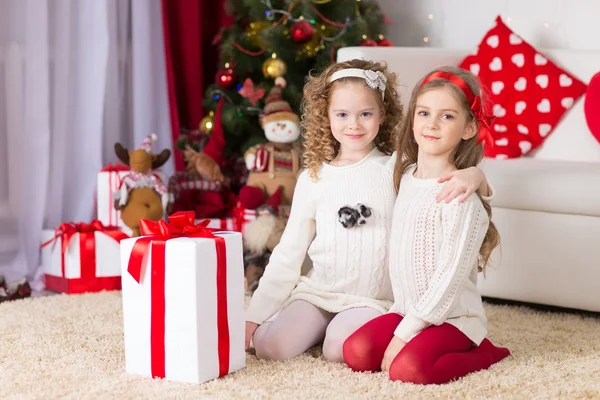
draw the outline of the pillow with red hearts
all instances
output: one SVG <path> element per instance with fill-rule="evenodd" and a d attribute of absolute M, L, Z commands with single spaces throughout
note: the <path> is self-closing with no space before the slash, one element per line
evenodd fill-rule
<path fill-rule="evenodd" d="M 495 117 L 491 127 L 494 144 L 485 143 L 485 153 L 487 157 L 504 158 L 515 158 L 520 157 L 539 147 L 553 130 L 565 114 L 586 91 L 586 85 L 581 81 L 554 63 L 515 33 L 497 17 L 495 26 L 486 33 L 475 54 L 470 54 L 460 63 L 460 67 L 477 75 L 484 86 L 488 88 L 490 100 L 493 105 L 492 112 Z"/>
<path fill-rule="evenodd" d="M 600 144 L 600 72 L 595 74 L 589 82 L 584 105 L 584 109 L 587 123 L 590 130 Z"/>

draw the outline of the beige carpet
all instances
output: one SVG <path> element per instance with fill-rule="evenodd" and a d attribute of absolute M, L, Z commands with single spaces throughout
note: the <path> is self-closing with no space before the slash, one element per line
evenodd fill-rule
<path fill-rule="evenodd" d="M 0 304 L 0 398 L 6 399 L 297 399 L 476 398 L 526 399 L 565 398 L 600 398 L 600 318 L 569 314 L 551 313 L 510 306 L 487 305 L 492 340 L 511 349 L 514 355 L 487 371 L 479 372 L 451 384 L 428 387 L 390 382 L 384 374 L 365 374 L 353 373 L 343 365 L 327 363 L 316 348 L 291 361 L 280 363 L 258 361 L 253 355 L 248 355 L 246 369 L 204 385 L 180 384 L 125 375 L 124 364 L 121 299 L 118 292 L 73 296 L 59 295 Z"/>

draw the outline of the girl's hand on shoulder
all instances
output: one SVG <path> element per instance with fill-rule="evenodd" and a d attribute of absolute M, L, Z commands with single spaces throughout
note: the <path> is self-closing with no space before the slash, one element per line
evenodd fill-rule
<path fill-rule="evenodd" d="M 391 364 L 402 349 L 406 344 L 403 340 L 396 336 L 394 336 L 387 348 L 384 355 L 381 366 L 381 370 L 385 372 L 389 370 Z"/>
<path fill-rule="evenodd" d="M 255 332 L 259 325 L 255 323 L 247 321 L 246 321 L 245 342 L 245 349 L 248 350 L 250 346 L 250 342 Z"/>
<path fill-rule="evenodd" d="M 441 183 L 447 182 L 435 198 L 437 202 L 445 201 L 447 204 L 460 195 L 459 203 L 463 202 L 485 183 L 486 178 L 484 173 L 478 167 L 472 167 L 465 169 L 455 171 L 437 180 Z"/>

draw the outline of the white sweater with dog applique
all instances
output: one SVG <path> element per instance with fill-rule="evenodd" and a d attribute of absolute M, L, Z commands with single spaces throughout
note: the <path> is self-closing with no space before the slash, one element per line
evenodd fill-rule
<path fill-rule="evenodd" d="M 248 308 L 246 320 L 260 324 L 276 313 L 280 308 L 295 300 L 305 300 L 326 311 L 336 313 L 355 307 L 370 307 L 386 313 L 392 304 L 392 294 L 387 265 L 388 242 L 396 193 L 393 186 L 393 167 L 390 157 L 375 149 L 356 164 L 340 167 L 324 164 L 318 173 L 318 180 L 313 181 L 305 170 L 300 174 L 295 190 L 291 212 L 284 234 L 272 255 Z M 364 224 L 358 224 L 352 227 L 344 227 L 337 213 L 344 206 L 356 208 L 359 203 L 371 209 L 371 216 L 364 217 Z M 307 276 L 301 276 L 301 269 L 307 250 L 314 266 Z"/>

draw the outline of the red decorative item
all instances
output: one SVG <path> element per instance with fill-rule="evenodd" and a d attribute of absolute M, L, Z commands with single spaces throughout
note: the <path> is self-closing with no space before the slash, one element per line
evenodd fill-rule
<path fill-rule="evenodd" d="M 236 78 L 235 73 L 232 68 L 225 68 L 219 70 L 216 75 L 216 82 L 220 88 L 225 89 L 227 89 L 232 86 Z"/>
<path fill-rule="evenodd" d="M 375 40 L 371 39 L 366 39 L 359 42 L 359 46 L 368 47 L 377 47 L 377 43 Z"/>
<path fill-rule="evenodd" d="M 493 107 L 491 111 L 495 118 L 491 124 L 491 131 L 494 143 L 485 144 L 485 153 L 487 157 L 503 158 L 516 158 L 527 154 L 540 146 L 567 112 L 586 90 L 586 85 L 581 81 L 563 69 L 559 67 L 516 34 L 497 17 L 495 26 L 488 31 L 480 43 L 476 54 L 468 55 L 458 66 L 477 75 L 488 93 Z"/>
<path fill-rule="evenodd" d="M 290 31 L 290 35 L 292 39 L 295 43 L 302 44 L 309 42 L 312 38 L 314 33 L 314 29 L 312 25 L 307 20 L 301 20 L 296 22 L 291 26 Z"/>
<path fill-rule="evenodd" d="M 388 39 L 382 39 L 377 42 L 377 44 L 378 46 L 383 47 L 392 47 L 393 45 L 392 41 Z"/>
<path fill-rule="evenodd" d="M 584 104 L 584 108 L 587 124 L 591 132 L 598 142 L 600 142 L 600 72 L 593 76 L 589 83 Z"/>
<path fill-rule="evenodd" d="M 261 88 L 255 89 L 254 84 L 250 78 L 247 78 L 244 82 L 243 87 L 238 92 L 242 97 L 246 98 L 250 101 L 253 106 L 263 97 L 265 93 L 265 89 Z"/>

